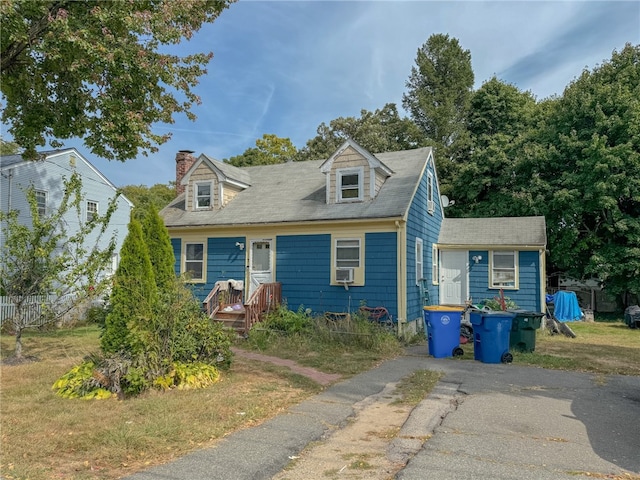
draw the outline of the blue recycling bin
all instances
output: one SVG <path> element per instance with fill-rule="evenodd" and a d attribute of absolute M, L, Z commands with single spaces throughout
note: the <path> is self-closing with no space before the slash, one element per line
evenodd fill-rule
<path fill-rule="evenodd" d="M 470 321 L 473 327 L 474 347 L 474 359 L 486 363 L 509 363 L 514 359 L 509 351 L 510 345 L 510 332 L 512 327 L 512 323 L 516 313 L 512 312 L 483 310 L 477 310 L 475 309 L 470 311 Z"/>
<path fill-rule="evenodd" d="M 460 337 L 461 319 L 464 308 L 458 307 L 435 305 L 424 307 L 425 332 L 427 337 L 429 354 L 436 358 L 442 358 L 463 355 L 464 353 L 460 346 Z"/>

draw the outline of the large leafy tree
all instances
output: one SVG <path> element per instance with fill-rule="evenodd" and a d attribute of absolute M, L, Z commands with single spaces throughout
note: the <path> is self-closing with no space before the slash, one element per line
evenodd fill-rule
<path fill-rule="evenodd" d="M 0 213 L 4 242 L 0 257 L 0 293 L 8 297 L 15 306 L 15 311 L 11 321 L 16 340 L 15 357 L 22 358 L 22 334 L 25 329 L 53 323 L 66 313 L 91 297 L 100 294 L 106 285 L 105 271 L 110 264 L 116 241 L 112 237 L 103 248 L 102 240 L 116 206 L 117 195 L 111 200 L 104 215 L 97 215 L 87 222 L 82 220 L 82 183 L 79 174 L 75 172 L 67 179 L 63 179 L 64 188 L 61 202 L 57 209 L 46 215 L 39 213 L 35 190 L 31 186 L 26 191 L 32 222 L 26 223 L 20 218 L 18 209 Z M 43 304 L 34 300 L 34 296 L 49 295 L 49 300 Z M 75 232 L 68 231 L 68 224 L 77 224 Z M 36 311 L 41 315 L 34 315 Z"/>
<path fill-rule="evenodd" d="M 150 127 L 157 122 L 173 123 L 174 114 L 183 113 L 192 119 L 191 107 L 200 100 L 192 90 L 212 57 L 212 53 L 199 53 L 182 57 L 169 53 L 165 47 L 187 40 L 205 23 L 212 22 L 233 0 L 172 1 L 168 0 L 149 1 L 3 0 L 0 4 L 0 88 L 5 101 L 1 120 L 10 125 L 9 130 L 15 141 L 25 149 L 25 155 L 35 158 L 37 146 L 44 145 L 47 138 L 53 146 L 61 146 L 60 139 L 83 137 L 86 146 L 96 155 L 110 159 L 124 160 L 157 151 L 156 145 L 167 141 L 168 135 L 155 134 Z"/>
<path fill-rule="evenodd" d="M 373 112 L 362 109 L 360 117 L 340 117 L 331 121 L 327 126 L 324 122 L 318 127 L 316 136 L 308 141 L 298 154 L 296 161 L 306 160 L 325 159 L 334 153 L 347 138 L 351 138 L 357 142 L 364 148 L 373 153 L 411 149 L 426 145 L 426 139 L 420 130 L 410 119 L 400 117 L 396 105 L 388 102 L 384 107 Z"/>
<path fill-rule="evenodd" d="M 620 52 L 614 52 L 611 59 L 591 71 L 586 70 L 566 88 L 562 97 L 552 104 L 548 119 L 548 127 L 540 139 L 541 143 L 550 145 L 545 161 L 531 169 L 548 184 L 544 203 L 552 262 L 561 270 L 576 278 L 595 277 L 603 280 L 608 292 L 615 294 L 640 294 L 640 47 L 627 44 Z"/>
<path fill-rule="evenodd" d="M 0 137 L 0 155 L 8 155 L 17 154 L 19 151 L 19 146 L 14 142 L 6 141 Z"/>
<path fill-rule="evenodd" d="M 171 181 L 169 185 L 163 184 L 156 184 L 150 187 L 143 185 L 129 185 L 121 188 L 122 193 L 134 204 L 135 208 L 133 212 L 134 217 L 141 221 L 149 210 L 154 209 L 159 211 L 170 203 L 176 196 L 175 184 Z"/>
<path fill-rule="evenodd" d="M 451 215 L 478 216 L 509 216 L 526 215 L 539 212 L 531 186 L 533 179 L 520 166 L 522 159 L 537 151 L 532 136 L 541 111 L 532 94 L 528 92 L 522 92 L 512 85 L 507 84 L 494 77 L 482 85 L 471 97 L 468 118 L 468 129 L 473 147 L 467 160 L 459 166 L 458 175 L 452 179 L 452 189 L 457 203 L 447 212 Z"/>
<path fill-rule="evenodd" d="M 468 149 L 468 135 L 466 129 L 466 123 L 470 100 L 474 83 L 474 75 L 471 63 L 471 55 L 469 50 L 464 50 L 456 39 L 444 34 L 434 34 L 418 49 L 414 66 L 406 83 L 407 90 L 403 97 L 403 106 L 436 149 L 436 159 L 439 169 L 442 190 L 447 194 L 451 193 L 449 186 L 450 179 L 456 174 L 456 166 Z"/>
<path fill-rule="evenodd" d="M 283 163 L 293 160 L 298 151 L 289 138 L 283 138 L 279 137 L 274 134 L 264 134 L 262 138 L 256 140 L 255 146 L 248 149 L 242 154 L 226 159 L 224 161 L 238 167 L 258 165 L 267 165 Z"/>

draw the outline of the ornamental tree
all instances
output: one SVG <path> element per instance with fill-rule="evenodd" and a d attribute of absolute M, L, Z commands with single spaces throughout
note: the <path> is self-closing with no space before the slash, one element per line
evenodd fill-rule
<path fill-rule="evenodd" d="M 0 257 L 0 293 L 8 298 L 15 306 L 15 312 L 10 320 L 16 338 L 15 357 L 22 358 L 22 334 L 25 329 L 53 323 L 80 304 L 100 294 L 107 285 L 106 269 L 110 265 L 116 242 L 113 237 L 101 248 L 102 240 L 117 204 L 117 195 L 112 198 L 104 215 L 96 215 L 89 221 L 82 220 L 82 182 L 78 173 L 74 172 L 69 179 L 63 179 L 63 196 L 59 207 L 47 215 L 40 215 L 34 187 L 30 187 L 25 191 L 31 214 L 30 224 L 20 219 L 18 210 L 0 211 L 0 220 L 4 241 Z M 44 303 L 33 298 L 42 295 L 49 295 L 49 299 Z M 68 226 L 72 221 L 78 228 L 70 233 Z"/>

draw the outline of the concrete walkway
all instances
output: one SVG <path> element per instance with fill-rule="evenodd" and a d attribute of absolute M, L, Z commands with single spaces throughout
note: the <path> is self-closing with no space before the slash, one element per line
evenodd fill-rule
<path fill-rule="evenodd" d="M 561 479 L 600 478 L 640 480 L 640 377 L 602 376 L 537 368 L 428 357 L 425 346 L 408 349 L 406 355 L 386 362 L 372 370 L 332 385 L 322 392 L 259 426 L 237 432 L 224 439 L 215 447 L 195 452 L 173 462 L 127 477 L 132 480 L 224 480 L 269 479 L 278 473 L 310 443 L 324 438 L 337 428 L 343 427 L 354 414 L 353 405 L 378 394 L 413 371 L 427 369 L 444 372 L 444 376 L 432 393 L 412 411 L 397 439 L 390 444 L 388 454 L 406 464 L 396 477 L 401 480 L 446 479 Z M 318 472 L 318 479 L 324 478 L 322 472 Z"/>

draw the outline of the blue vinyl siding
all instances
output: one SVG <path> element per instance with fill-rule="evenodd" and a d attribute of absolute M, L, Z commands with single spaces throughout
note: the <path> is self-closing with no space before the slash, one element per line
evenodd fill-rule
<path fill-rule="evenodd" d="M 10 178 L 3 172 L 0 184 L 0 207 L 4 213 L 14 209 L 19 211 L 18 219 L 21 225 L 31 226 L 32 222 L 29 204 L 26 197 L 26 189 L 31 185 L 37 190 L 46 192 L 47 199 L 46 210 L 49 215 L 58 210 L 64 195 L 64 179 L 69 179 L 74 171 L 78 173 L 82 182 L 82 200 L 80 206 L 80 217 L 74 208 L 65 214 L 66 234 L 70 237 L 76 234 L 87 219 L 87 201 L 95 202 L 98 207 L 98 213 L 101 217 L 106 213 L 109 203 L 117 195 L 117 189 L 85 159 L 75 149 L 51 153 L 44 161 L 32 162 L 28 161 L 19 163 L 11 168 L 12 174 Z M 98 227 L 85 236 L 85 247 L 105 249 L 113 236 L 116 243 L 115 253 L 119 253 L 127 233 L 132 206 L 122 194 L 116 201 L 116 208 L 104 233 L 101 235 Z M 4 241 L 3 233 L 0 232 L 0 246 Z M 70 161 L 73 155 L 74 161 Z"/>
<path fill-rule="evenodd" d="M 541 287 L 539 253 L 535 251 L 519 251 L 518 256 L 518 270 L 519 288 L 516 290 L 504 289 L 504 295 L 515 302 L 519 308 L 531 311 L 539 311 L 541 303 L 540 292 Z M 469 252 L 469 292 L 474 304 L 480 303 L 484 300 L 499 297 L 499 289 L 489 289 L 489 251 L 473 250 Z M 473 262 L 472 257 L 482 255 L 482 260 L 477 264 Z"/>
<path fill-rule="evenodd" d="M 406 247 L 407 255 L 407 276 L 406 280 L 407 290 L 407 320 L 420 319 L 423 315 L 423 308 L 421 290 L 416 283 L 416 270 L 415 247 L 416 237 L 423 239 L 423 274 L 427 281 L 431 304 L 438 304 L 438 285 L 433 285 L 432 272 L 432 245 L 437 242 L 442 221 L 439 188 L 435 180 L 433 163 L 429 162 L 410 207 L 407 223 L 407 243 Z M 433 215 L 427 212 L 427 172 L 434 173 L 434 189 L 433 198 L 436 207 Z"/>
<path fill-rule="evenodd" d="M 173 250 L 175 261 L 174 268 L 176 276 L 179 277 L 181 273 L 180 270 L 181 255 L 182 241 L 180 238 L 172 238 L 171 243 Z"/>
<path fill-rule="evenodd" d="M 327 311 L 334 312 L 356 312 L 361 304 L 365 303 L 369 306 L 386 306 L 395 319 L 397 315 L 396 275 L 396 233 L 365 234 L 365 285 L 351 287 L 347 290 L 341 286 L 331 286 L 331 234 L 278 236 L 276 240 L 276 280 L 282 283 L 283 298 L 291 310 L 296 310 L 302 306 L 316 314 Z"/>
<path fill-rule="evenodd" d="M 206 283 L 196 283 L 192 284 L 192 289 L 196 297 L 202 302 L 212 289 L 217 281 L 234 279 L 235 280 L 245 280 L 245 256 L 246 250 L 240 250 L 235 246 L 236 242 L 245 242 L 245 237 L 227 237 L 223 238 L 208 238 L 206 241 Z M 176 260 L 176 272 L 180 275 L 181 261 L 181 253 L 182 239 L 178 238 L 173 238 L 172 243 Z"/>
<path fill-rule="evenodd" d="M 282 291 L 283 299 L 291 310 L 296 310 L 301 306 L 308 308 L 315 312 L 321 312 L 325 310 L 334 311 L 326 303 L 328 294 L 331 270 L 331 235 L 325 234 L 321 235 L 302 235 L 280 236 L 276 237 L 276 280 L 282 284 Z"/>

